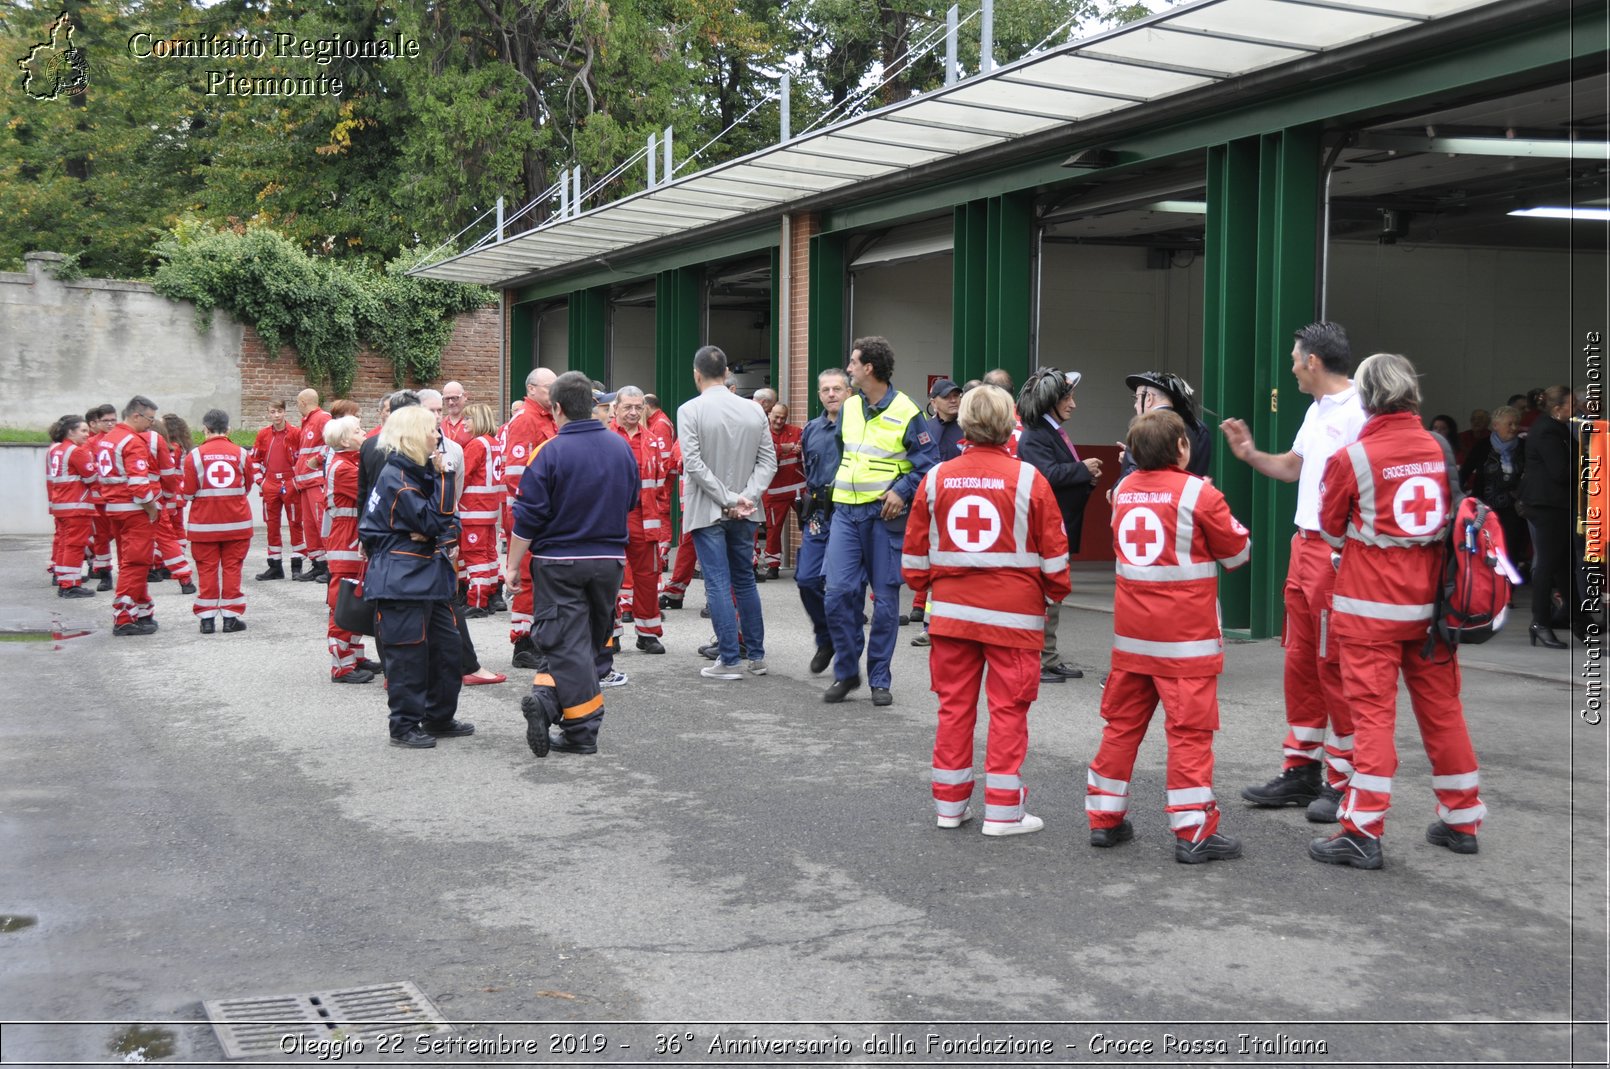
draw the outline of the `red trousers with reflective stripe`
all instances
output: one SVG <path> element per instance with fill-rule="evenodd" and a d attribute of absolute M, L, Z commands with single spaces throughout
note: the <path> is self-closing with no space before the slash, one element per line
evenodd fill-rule
<path fill-rule="evenodd" d="M 697 561 L 697 555 L 691 535 L 684 531 L 677 548 L 675 561 L 670 580 L 665 586 L 664 593 L 671 598 L 679 599 L 684 598 L 688 587 L 692 580 Z"/>
<path fill-rule="evenodd" d="M 198 594 L 192 610 L 199 618 L 238 618 L 245 613 L 245 600 L 242 588 L 242 569 L 251 544 L 250 536 L 226 541 L 192 541 L 192 551 L 195 559 Z"/>
<path fill-rule="evenodd" d="M 301 520 L 300 495 L 288 478 L 282 479 L 273 475 L 267 475 L 261 486 L 263 516 L 267 532 L 268 560 L 282 561 L 283 546 L 281 520 L 282 512 L 287 526 L 293 553 L 304 553 L 304 545 Z"/>
<path fill-rule="evenodd" d="M 658 637 L 664 635 L 658 600 L 658 582 L 660 574 L 659 543 L 648 533 L 641 534 L 635 531 L 630 535 L 626 551 L 626 570 L 631 596 L 631 610 L 637 635 Z"/>
<path fill-rule="evenodd" d="M 1300 532 L 1293 537 L 1287 576 L 1284 587 L 1285 626 L 1284 693 L 1288 732 L 1284 742 L 1283 770 L 1322 760 L 1322 754 L 1332 759 L 1326 762 L 1327 776 L 1332 786 L 1343 787 L 1347 778 L 1333 761 L 1345 768 L 1349 759 L 1349 740 L 1353 734 L 1352 717 L 1342 692 L 1340 668 L 1337 656 L 1338 643 L 1330 632 L 1332 599 L 1336 573 L 1330 559 L 1331 549 L 1322 539 L 1304 538 Z"/>
<path fill-rule="evenodd" d="M 782 537 L 788 517 L 792 514 L 792 505 L 797 495 L 793 492 L 781 495 L 763 495 L 762 502 L 766 526 L 763 550 L 757 556 L 757 566 L 781 566 Z"/>
<path fill-rule="evenodd" d="M 102 505 L 98 505 L 93 521 L 92 551 L 93 555 L 92 566 L 97 570 L 111 567 L 112 559 L 113 526 Z"/>
<path fill-rule="evenodd" d="M 985 794 L 986 820 L 1014 821 L 1022 817 L 1024 793 L 1019 778 L 1028 743 L 1027 713 L 1039 690 L 1039 651 L 991 645 L 972 640 L 933 635 L 930 653 L 931 687 L 939 699 L 938 722 L 933 757 L 933 794 L 940 816 L 958 816 L 973 792 L 973 745 L 980 687 L 983 683 L 989 715 L 985 768 L 987 781 Z"/>
<path fill-rule="evenodd" d="M 466 604 L 473 607 L 486 608 L 498 580 L 497 549 L 497 529 L 494 523 L 463 524 L 460 540 L 460 573 L 467 582 Z"/>
<path fill-rule="evenodd" d="M 324 561 L 325 554 L 321 533 L 326 504 L 324 487 L 322 485 L 301 492 L 301 515 L 303 540 L 305 548 L 304 554 L 307 559 L 315 562 Z"/>
<path fill-rule="evenodd" d="M 1379 838 L 1391 798 L 1391 782 L 1398 765 L 1395 736 L 1398 679 L 1401 672 L 1432 770 L 1434 789 L 1438 800 L 1437 815 L 1457 831 L 1474 835 L 1486 813 L 1477 789 L 1478 765 L 1461 707 L 1459 670 L 1456 658 L 1438 664 L 1421 658 L 1423 640 L 1374 643 L 1349 636 L 1342 645 L 1341 668 L 1344 692 L 1353 709 L 1355 725 L 1354 777 L 1341 802 L 1340 822 L 1347 831 Z M 1446 657 L 1448 651 L 1438 648 L 1438 656 Z"/>
<path fill-rule="evenodd" d="M 83 563 L 91 553 L 95 522 L 93 512 L 80 512 L 74 515 L 54 516 L 55 528 L 51 557 L 54 578 L 59 588 L 70 588 L 80 585 Z"/>
<path fill-rule="evenodd" d="M 347 562 L 336 562 L 328 566 L 332 581 L 328 584 L 327 599 L 330 614 L 327 623 L 327 644 L 331 660 L 331 679 L 338 679 L 354 671 L 358 660 L 364 657 L 363 639 L 361 635 L 338 627 L 335 622 L 334 613 L 341 585 L 341 580 L 350 578 L 358 581 L 357 593 L 361 595 L 364 565 Z"/>
<path fill-rule="evenodd" d="M 175 525 L 176 518 L 173 510 L 164 508 L 159 510 L 159 518 L 153 528 L 154 541 L 152 564 L 165 566 L 176 580 L 182 583 L 192 581 L 193 573 L 180 541 L 180 535 Z"/>
<path fill-rule="evenodd" d="M 1100 714 L 1106 722 L 1098 751 L 1090 766 L 1085 804 L 1091 828 L 1113 828 L 1123 821 L 1128 809 L 1129 784 L 1138 751 L 1159 701 L 1164 707 L 1167 746 L 1166 809 L 1176 837 L 1195 841 L 1215 833 L 1220 816 L 1212 795 L 1214 760 L 1212 741 L 1219 724 L 1216 675 L 1169 678 L 1112 669 L 1103 694 Z"/>
<path fill-rule="evenodd" d="M 156 540 L 155 526 L 143 510 L 128 512 L 108 512 L 108 519 L 117 552 L 117 572 L 114 605 L 114 627 L 134 622 L 138 619 L 152 617 L 154 609 L 148 591 L 148 578 Z"/>

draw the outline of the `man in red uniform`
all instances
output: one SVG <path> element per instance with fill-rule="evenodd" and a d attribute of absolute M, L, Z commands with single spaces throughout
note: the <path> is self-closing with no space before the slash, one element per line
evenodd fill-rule
<path fill-rule="evenodd" d="M 1093 847 L 1112 847 L 1134 836 L 1127 814 L 1131 776 L 1137 753 L 1159 701 L 1164 708 L 1167 749 L 1166 809 L 1175 838 L 1175 861 L 1188 864 L 1241 857 L 1241 842 L 1218 832 L 1220 814 L 1213 795 L 1213 733 L 1219 728 L 1218 677 L 1223 668 L 1223 646 L 1217 606 L 1217 567 L 1238 568 L 1250 558 L 1249 532 L 1233 517 L 1223 496 L 1210 482 L 1187 473 L 1191 448 L 1184 419 L 1165 408 L 1141 414 L 1131 426 L 1125 451 L 1137 467 L 1113 489 L 1112 524 L 1117 553 L 1112 669 L 1102 697 L 1103 740 L 1088 770 L 1086 805 Z"/>
<path fill-rule="evenodd" d="M 463 385 L 456 381 L 449 381 L 442 386 L 443 411 L 440 421 L 440 429 L 443 435 L 462 447 L 467 445 L 475 437 L 465 416 L 467 404 L 467 396 Z"/>
<path fill-rule="evenodd" d="M 973 741 L 979 691 L 988 664 L 986 691 L 989 713 L 983 834 L 997 837 L 1041 831 L 1045 822 L 1025 811 L 1021 767 L 1027 751 L 1027 708 L 1037 696 L 1046 604 L 1069 594 L 1067 542 L 1055 497 L 1046 479 L 1033 468 L 1008 456 L 1006 449 L 1014 424 L 1013 401 L 1005 391 L 988 386 L 972 390 L 962 401 L 959 418 L 972 449 L 931 469 L 913 498 L 902 549 L 902 573 L 914 590 L 929 590 L 930 678 L 940 704 L 932 767 L 932 790 L 941 829 L 963 825 L 974 786 Z"/>
<path fill-rule="evenodd" d="M 242 588 L 242 569 L 251 544 L 253 524 L 248 495 L 257 473 L 249 452 L 230 440 L 228 414 L 215 408 L 205 413 L 202 421 L 208 437 L 185 457 L 182 476 L 182 493 L 191 503 L 189 531 L 199 579 L 199 595 L 193 606 L 201 634 L 216 633 L 216 620 L 222 617 L 224 633 L 244 631 L 245 600 Z"/>
<path fill-rule="evenodd" d="M 295 461 L 299 450 L 300 428 L 286 420 L 286 406 L 283 400 L 271 400 L 268 405 L 268 424 L 258 431 L 251 454 L 261 494 L 263 516 L 267 531 L 267 569 L 255 578 L 260 581 L 284 579 L 282 527 L 282 513 L 290 536 L 293 576 L 301 573 L 304 552 L 299 495 L 294 484 Z"/>
<path fill-rule="evenodd" d="M 51 570 L 61 598 L 91 598 L 94 593 L 82 586 L 82 570 L 93 539 L 93 528 L 96 506 L 93 497 L 95 470 L 92 456 L 84 446 L 90 434 L 87 421 L 75 414 L 61 417 L 49 430 L 54 443 L 47 454 L 46 478 L 50 513 L 54 521 L 55 533 L 51 557 Z"/>
<path fill-rule="evenodd" d="M 159 579 L 171 577 L 178 581 L 183 594 L 196 594 L 192 570 L 180 542 L 180 533 L 176 526 L 182 479 L 177 460 L 166 437 L 157 429 L 150 429 L 143 434 L 159 488 L 159 514 L 154 524 L 153 569 Z"/>
<path fill-rule="evenodd" d="M 558 432 L 549 405 L 549 388 L 557 376 L 551 369 L 537 367 L 527 376 L 525 405 L 503 428 L 500 437 L 503 460 L 504 481 L 509 490 L 509 503 L 505 510 L 505 531 L 512 531 L 512 509 L 521 478 L 537 449 Z M 510 610 L 510 639 L 514 649 L 512 662 L 515 667 L 537 669 L 542 664 L 531 638 L 533 603 L 532 583 L 524 583 L 516 591 Z"/>
<path fill-rule="evenodd" d="M 97 482 L 92 488 L 92 499 L 95 504 L 91 568 L 98 580 L 97 591 L 105 592 L 113 589 L 111 564 L 112 560 L 112 525 L 107 517 L 104 500 Z M 93 466 L 99 440 L 117 424 L 117 410 L 112 404 L 102 404 L 87 411 L 85 417 L 90 433 L 84 447 L 88 451 Z"/>
<path fill-rule="evenodd" d="M 155 542 L 155 530 L 159 517 L 160 484 L 144 437 L 156 420 L 157 406 L 150 399 L 138 394 L 125 405 L 121 421 L 99 439 L 96 449 L 97 480 L 106 503 L 106 511 L 117 550 L 117 588 L 114 603 L 114 636 L 123 637 L 152 634 L 158 629 L 147 583 Z"/>
<path fill-rule="evenodd" d="M 778 578 L 781 561 L 782 532 L 795 502 L 804 488 L 802 460 L 801 428 L 788 423 L 789 407 L 779 401 L 771 407 L 768 417 L 777 458 L 777 472 L 763 496 L 765 519 L 764 549 L 757 564 L 756 578 L 761 581 Z"/>
<path fill-rule="evenodd" d="M 1394 743 L 1397 687 L 1401 672 L 1431 766 L 1437 818 L 1427 830 L 1427 841 L 1464 855 L 1477 853 L 1477 833 L 1487 811 L 1478 794 L 1479 769 L 1463 714 L 1456 652 L 1437 644 L 1425 655 L 1445 558 L 1443 545 L 1452 514 L 1453 472 L 1448 471 L 1442 446 L 1420 425 L 1418 375 L 1409 360 L 1393 354 L 1375 354 L 1358 365 L 1355 382 L 1367 420 L 1357 440 L 1332 456 L 1324 471 L 1319 519 L 1326 542 L 1340 551 L 1333 601 L 1333 628 L 1340 641 L 1341 688 L 1354 717 L 1353 769 L 1338 815 L 1342 830 L 1330 838 L 1314 838 L 1308 851 L 1314 860 L 1366 869 L 1382 868 L 1381 837 L 1398 762 Z"/>
<path fill-rule="evenodd" d="M 660 511 L 665 521 L 659 530 L 660 569 L 663 575 L 673 541 L 672 518 L 672 502 L 681 468 L 676 432 L 673 423 L 663 410 L 656 395 L 646 392 L 644 421 L 650 433 L 662 442 L 665 472 L 665 484 L 662 490 Z"/>
<path fill-rule="evenodd" d="M 669 521 L 663 510 L 666 454 L 665 444 L 644 426 L 645 401 L 643 392 L 636 386 L 626 386 L 617 393 L 613 429 L 628 441 L 637 463 L 640 480 L 640 505 L 628 516 L 627 568 L 631 578 L 631 611 L 637 634 L 636 649 L 647 654 L 664 654 L 663 626 L 657 599 L 659 574 L 660 534 Z"/>
<path fill-rule="evenodd" d="M 329 575 L 321 535 L 325 505 L 324 466 L 326 451 L 323 436 L 324 428 L 331 416 L 320 407 L 320 399 L 316 390 L 307 387 L 298 394 L 297 402 L 302 418 L 294 478 L 295 487 L 300 496 L 303 537 L 311 567 L 301 581 L 328 582 Z"/>

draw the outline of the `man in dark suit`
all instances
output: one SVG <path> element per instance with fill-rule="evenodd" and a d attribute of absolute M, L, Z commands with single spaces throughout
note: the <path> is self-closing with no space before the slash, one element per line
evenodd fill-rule
<path fill-rule="evenodd" d="M 1100 459 L 1081 460 L 1063 426 L 1075 407 L 1074 391 L 1081 377 L 1079 372 L 1065 372 L 1052 368 L 1043 368 L 1030 377 L 1019 396 L 1017 405 L 1023 428 L 1018 445 L 1018 458 L 1039 470 L 1051 485 L 1066 528 L 1070 553 L 1078 553 L 1085 505 L 1102 471 Z M 1042 683 L 1057 683 L 1084 676 L 1081 669 L 1062 661 L 1056 644 L 1060 604 L 1048 605 L 1042 661 Z"/>

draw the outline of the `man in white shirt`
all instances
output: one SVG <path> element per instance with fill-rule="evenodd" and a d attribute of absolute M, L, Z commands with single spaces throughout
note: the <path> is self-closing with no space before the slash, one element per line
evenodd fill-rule
<path fill-rule="evenodd" d="M 1329 633 L 1330 606 L 1335 579 L 1330 547 L 1319 534 L 1320 482 L 1330 455 L 1355 441 L 1366 419 L 1350 377 L 1351 351 L 1345 331 L 1338 323 L 1318 322 L 1296 331 L 1291 365 L 1299 390 L 1314 397 L 1290 451 L 1276 455 L 1256 450 L 1248 425 L 1236 418 L 1220 423 L 1231 453 L 1261 474 L 1298 485 L 1294 533 L 1284 590 L 1285 622 L 1284 697 L 1288 731 L 1283 744 L 1283 771 L 1267 784 L 1244 787 L 1241 797 L 1258 806 L 1306 805 L 1308 819 L 1317 823 L 1335 822 L 1338 803 L 1351 771 L 1353 720 L 1343 698 L 1336 641 Z"/>

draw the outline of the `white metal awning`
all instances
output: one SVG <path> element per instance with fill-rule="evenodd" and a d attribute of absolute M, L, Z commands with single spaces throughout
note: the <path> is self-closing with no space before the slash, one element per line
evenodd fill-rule
<path fill-rule="evenodd" d="M 410 272 L 424 277 L 499 286 L 540 272 L 613 256 L 649 241 L 684 234 L 748 214 L 778 210 L 805 199 L 1097 117 L 1129 109 L 1498 2 L 1491 0 L 1199 0 L 1120 28 L 1040 53 L 916 98 L 870 112 L 764 150 L 497 241 L 494 233 L 473 249 Z"/>

